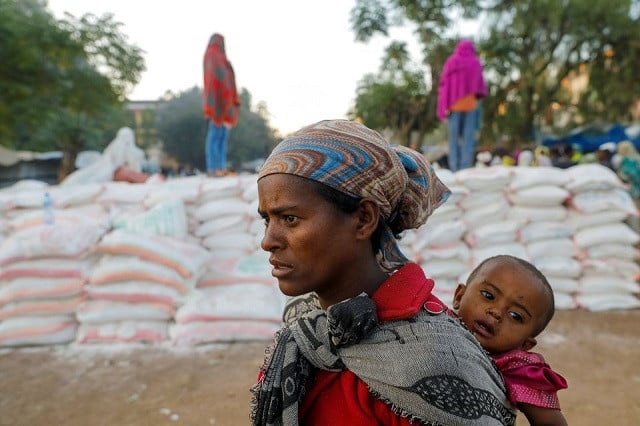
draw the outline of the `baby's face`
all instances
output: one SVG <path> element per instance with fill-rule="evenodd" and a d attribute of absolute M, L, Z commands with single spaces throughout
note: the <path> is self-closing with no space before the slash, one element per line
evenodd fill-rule
<path fill-rule="evenodd" d="M 486 262 L 467 286 L 459 286 L 454 297 L 454 306 L 462 320 L 484 348 L 491 353 L 501 353 L 516 349 L 528 350 L 535 345 L 535 335 L 544 320 L 550 301 L 545 289 L 538 277 L 517 262 L 503 259 Z"/>

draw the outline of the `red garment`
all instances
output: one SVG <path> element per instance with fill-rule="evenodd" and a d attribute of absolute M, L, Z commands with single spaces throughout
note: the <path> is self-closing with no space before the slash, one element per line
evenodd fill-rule
<path fill-rule="evenodd" d="M 203 107 L 205 118 L 213 121 L 216 126 L 226 125 L 233 128 L 237 123 L 238 119 L 240 100 L 237 92 L 234 71 L 232 66 L 226 56 L 224 44 L 224 37 L 216 33 L 211 38 L 205 53 L 203 62 L 204 76 Z"/>
<path fill-rule="evenodd" d="M 503 376 L 509 399 L 513 404 L 524 403 L 540 407 L 555 409 L 560 409 L 557 391 L 568 387 L 565 379 L 560 375 L 552 370 L 541 354 L 520 350 L 516 350 L 505 353 L 491 356 Z"/>
<path fill-rule="evenodd" d="M 307 425 L 416 425 L 407 419 L 396 415 L 388 405 L 370 393 L 366 384 L 350 371 L 332 372 L 318 370 L 314 378 L 310 378 L 307 387 L 307 393 L 301 405 L 299 416 L 300 424 Z M 433 280 L 426 278 L 420 265 L 410 263 L 401 268 L 382 284 L 372 297 L 376 304 L 379 321 L 386 321 L 409 318 L 416 315 L 427 302 L 431 311 L 446 310 L 446 305 L 430 293 L 434 285 Z"/>

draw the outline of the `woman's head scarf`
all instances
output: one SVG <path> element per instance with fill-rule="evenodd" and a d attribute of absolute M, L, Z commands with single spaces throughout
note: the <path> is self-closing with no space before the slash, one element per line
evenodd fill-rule
<path fill-rule="evenodd" d="M 299 176 L 324 184 L 342 193 L 359 199 L 366 198 L 374 200 L 380 206 L 383 229 L 380 245 L 379 262 L 383 270 L 391 272 L 408 262 L 407 258 L 402 254 L 389 224 L 395 222 L 400 231 L 417 228 L 423 224 L 435 209 L 448 199 L 450 192 L 437 176 L 422 154 L 402 146 L 392 146 L 378 133 L 357 122 L 345 120 L 325 120 L 300 129 L 279 144 L 273 151 L 259 172 L 258 179 L 273 174 L 281 173 Z"/>

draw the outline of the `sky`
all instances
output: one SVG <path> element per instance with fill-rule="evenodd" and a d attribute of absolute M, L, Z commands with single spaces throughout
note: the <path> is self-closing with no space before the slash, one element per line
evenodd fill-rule
<path fill-rule="evenodd" d="M 366 74 L 377 71 L 385 47 L 391 40 L 378 36 L 368 43 L 356 42 L 348 20 L 355 0 L 329 0 L 317 1 L 293 0 L 186 0 L 174 1 L 140 0 L 48 0 L 48 9 L 59 19 L 66 11 L 77 17 L 90 13 L 100 16 L 106 13 L 114 14 L 114 20 L 122 23 L 121 32 L 127 36 L 128 42 L 144 50 L 146 69 L 139 83 L 129 95 L 130 100 L 156 100 L 169 91 L 177 93 L 202 85 L 202 59 L 210 36 L 215 32 L 224 35 L 227 55 L 234 67 L 238 89 L 245 88 L 251 93 L 253 103 L 265 102 L 270 115 L 270 125 L 284 135 L 306 125 L 324 119 L 344 118 L 353 101 L 358 81 Z M 412 37 L 410 31 L 401 29 L 391 36 L 409 41 Z"/>

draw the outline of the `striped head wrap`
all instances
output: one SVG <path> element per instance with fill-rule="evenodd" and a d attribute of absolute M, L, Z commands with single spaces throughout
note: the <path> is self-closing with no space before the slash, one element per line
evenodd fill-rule
<path fill-rule="evenodd" d="M 391 272 L 409 261 L 400 251 L 390 224 L 394 223 L 394 231 L 399 232 L 420 227 L 432 212 L 448 198 L 450 191 L 439 179 L 428 162 L 420 153 L 401 146 L 392 146 L 378 133 L 357 122 L 345 120 L 325 120 L 302 128 L 277 145 L 261 169 L 258 178 L 279 173 L 296 175 L 324 184 L 340 192 L 359 199 L 366 197 L 375 201 L 379 206 L 384 227 L 380 243 L 379 263 L 385 271 Z"/>

